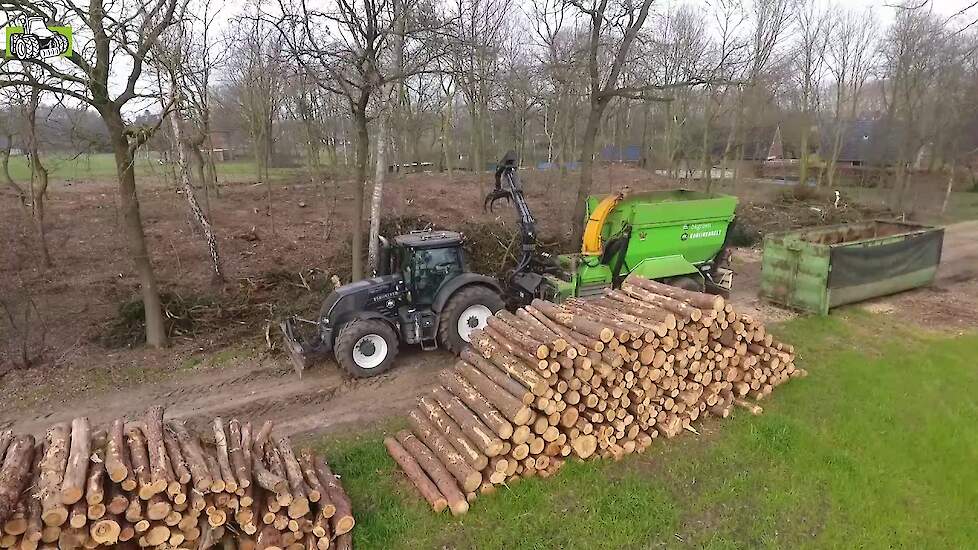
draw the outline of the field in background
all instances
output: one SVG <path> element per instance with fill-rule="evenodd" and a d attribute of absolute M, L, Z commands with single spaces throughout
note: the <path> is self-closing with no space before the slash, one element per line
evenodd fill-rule
<path fill-rule="evenodd" d="M 973 463 L 978 453 L 978 404 L 973 391 L 978 381 L 973 359 L 978 353 L 978 334 L 959 336 L 921 333 L 887 317 L 850 309 L 831 317 L 796 319 L 773 329 L 783 339 L 798 346 L 799 366 L 808 369 L 810 377 L 790 382 L 762 403 L 766 413 L 756 418 L 739 409 L 731 420 L 709 420 L 699 427 L 702 436 L 685 433 L 670 442 L 657 441 L 646 454 L 629 456 L 622 461 L 572 462 L 551 479 L 529 479 L 476 500 L 467 516 L 432 515 L 387 455 L 380 440 L 397 427 L 321 443 L 358 506 L 356 541 L 358 548 L 617 549 L 672 547 L 736 548 L 971 548 L 978 536 L 973 514 L 978 507 L 978 484 Z"/>
<path fill-rule="evenodd" d="M 116 171 L 114 155 L 107 153 L 72 155 L 45 155 L 43 159 L 52 181 L 77 182 L 106 181 L 115 180 Z M 158 182 L 165 178 L 170 167 L 160 163 L 158 157 L 154 154 L 138 153 L 136 161 L 136 170 L 137 184 L 145 184 L 147 178 L 152 182 Z M 255 163 L 249 160 L 237 160 L 216 163 L 219 181 L 254 181 L 256 172 Z M 27 182 L 30 177 L 30 169 L 25 156 L 11 156 L 9 166 L 12 178 L 19 182 Z M 294 168 L 272 168 L 269 175 L 276 180 L 294 176 L 303 170 Z"/>
<path fill-rule="evenodd" d="M 926 221 L 947 223 L 978 218 L 978 192 L 969 189 L 970 182 L 960 181 L 949 199 L 947 211 L 941 216 L 939 210 L 944 194 L 942 177 L 929 177 L 913 189 L 916 194 L 914 202 L 918 207 L 918 215 Z M 52 181 L 73 183 L 113 181 L 116 175 L 114 156 L 106 153 L 73 156 L 51 155 L 44 157 Z M 736 187 L 728 180 L 718 180 L 714 187 L 715 191 L 735 194 L 743 198 L 777 194 L 791 195 L 791 186 L 766 183 L 755 180 L 746 180 Z M 156 154 L 142 154 L 137 155 L 136 165 L 137 183 L 141 187 L 173 180 L 171 167 L 160 163 Z M 219 183 L 255 183 L 257 179 L 254 161 L 243 159 L 216 163 Z M 889 190 L 846 185 L 839 187 L 843 202 L 857 202 L 884 209 Z M 270 169 L 270 178 L 276 182 L 310 181 L 310 172 L 304 167 Z M 535 180 L 548 180 L 569 178 L 576 184 L 576 171 L 561 177 L 557 171 L 543 172 L 528 168 L 524 173 L 524 184 L 532 187 Z M 30 170 L 25 157 L 17 156 L 10 159 L 10 172 L 15 181 L 26 182 L 30 177 Z M 596 183 L 594 193 L 615 192 L 621 187 L 612 180 L 605 180 L 605 184 Z M 675 186 L 703 187 L 702 181 L 677 181 Z M 480 177 L 464 171 L 456 173 L 464 180 Z M 821 190 L 826 196 L 823 201 L 827 207 L 831 204 L 831 191 Z M 488 181 L 492 176 L 488 173 L 481 175 Z M 446 174 L 436 174 L 432 177 L 444 178 Z M 416 179 L 425 174 L 407 176 Z M 399 181 L 394 177 L 392 185 Z"/>

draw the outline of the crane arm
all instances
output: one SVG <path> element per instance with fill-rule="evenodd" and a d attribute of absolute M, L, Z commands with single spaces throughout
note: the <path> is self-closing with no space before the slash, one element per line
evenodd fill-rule
<path fill-rule="evenodd" d="M 526 202 L 522 188 L 522 184 L 517 173 L 517 157 L 515 151 L 509 151 L 498 164 L 495 174 L 495 188 L 488 194 L 483 205 L 491 210 L 495 202 L 502 199 L 512 202 L 517 211 L 521 230 L 521 254 L 513 273 L 515 274 L 527 271 L 535 253 L 537 239 L 536 234 L 535 221 Z"/>

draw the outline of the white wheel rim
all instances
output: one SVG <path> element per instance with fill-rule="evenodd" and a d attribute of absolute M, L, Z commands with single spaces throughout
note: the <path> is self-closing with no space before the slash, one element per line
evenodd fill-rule
<path fill-rule="evenodd" d="M 360 338 L 353 347 L 353 359 L 357 366 L 364 369 L 372 369 L 377 367 L 387 358 L 388 352 L 388 347 L 385 339 L 379 335 L 375 334 L 369 334 Z"/>
<path fill-rule="evenodd" d="M 460 316 L 457 323 L 457 329 L 460 337 L 466 342 L 470 342 L 471 333 L 486 326 L 488 317 L 492 316 L 492 312 L 487 306 L 480 304 L 474 304 L 465 309 Z"/>

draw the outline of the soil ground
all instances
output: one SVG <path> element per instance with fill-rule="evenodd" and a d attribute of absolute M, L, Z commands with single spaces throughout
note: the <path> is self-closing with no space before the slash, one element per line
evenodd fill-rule
<path fill-rule="evenodd" d="M 349 276 L 348 219 L 352 194 L 343 181 L 276 183 L 270 191 L 263 185 L 227 184 L 211 202 L 212 219 L 218 231 L 228 281 L 215 287 L 210 281 L 205 247 L 190 225 L 183 196 L 165 184 L 147 185 L 140 192 L 143 218 L 158 277 L 166 294 L 173 346 L 159 351 L 126 344 L 138 341 L 138 313 L 131 310 L 137 287 L 118 231 L 114 189 L 109 183 L 77 181 L 55 185 L 48 202 L 48 240 L 55 266 L 39 270 L 30 227 L 24 212 L 8 201 L 1 206 L 0 237 L 3 242 L 0 293 L 19 329 L 2 323 L 0 367 L 0 427 L 39 434 L 53 422 L 84 414 L 97 423 L 142 412 L 148 402 L 163 404 L 171 416 L 193 420 L 216 415 L 275 420 L 283 433 L 317 432 L 383 419 L 405 409 L 452 359 L 448 353 L 406 349 L 393 372 L 367 380 L 351 380 L 329 360 L 297 377 L 277 344 L 276 321 L 293 311 L 312 317 L 334 274 L 345 281 Z M 513 209 L 503 204 L 493 213 L 483 213 L 481 198 L 492 176 L 460 173 L 453 176 L 418 174 L 392 180 L 384 200 L 395 226 L 428 222 L 444 227 L 462 227 L 473 244 L 492 252 L 481 255 L 484 270 L 502 270 L 515 223 Z M 963 329 L 978 327 L 978 221 L 949 226 L 938 281 L 931 287 L 863 305 L 937 327 Z M 879 209 L 852 206 L 834 210 L 823 197 L 790 198 L 782 188 L 735 189 L 743 203 L 739 216 L 749 233 L 882 216 Z M 543 241 L 555 249 L 566 249 L 575 174 L 526 172 L 527 198 L 538 220 Z M 768 321 L 780 321 L 793 315 L 757 300 L 761 256 L 757 249 L 739 248 L 735 254 L 735 304 Z M 594 192 L 607 192 L 628 184 L 635 190 L 675 187 L 675 183 L 641 170 L 613 167 L 598 172 Z M 42 351 L 31 368 L 13 368 L 13 358 L 25 326 L 31 326 L 30 349 Z M 27 297 L 36 305 L 41 321 L 21 322 Z"/>

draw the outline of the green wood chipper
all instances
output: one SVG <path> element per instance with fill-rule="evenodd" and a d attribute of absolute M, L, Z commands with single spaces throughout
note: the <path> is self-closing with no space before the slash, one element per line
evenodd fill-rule
<path fill-rule="evenodd" d="M 522 186 L 515 170 L 515 157 L 506 156 L 497 171 L 495 188 L 486 199 L 487 206 L 500 199 L 511 200 L 519 213 L 523 240 L 523 254 L 509 278 L 511 293 L 524 302 L 537 297 L 559 302 L 570 297 L 598 294 L 605 288 L 616 287 L 629 275 L 634 274 L 689 289 L 725 294 L 731 289 L 732 273 L 728 268 L 730 230 L 735 217 L 736 197 L 685 190 L 674 190 L 631 193 L 627 188 L 614 195 L 593 195 L 587 198 L 587 212 L 580 253 L 564 254 L 554 257 L 536 253 L 535 222 L 523 197 Z"/>

